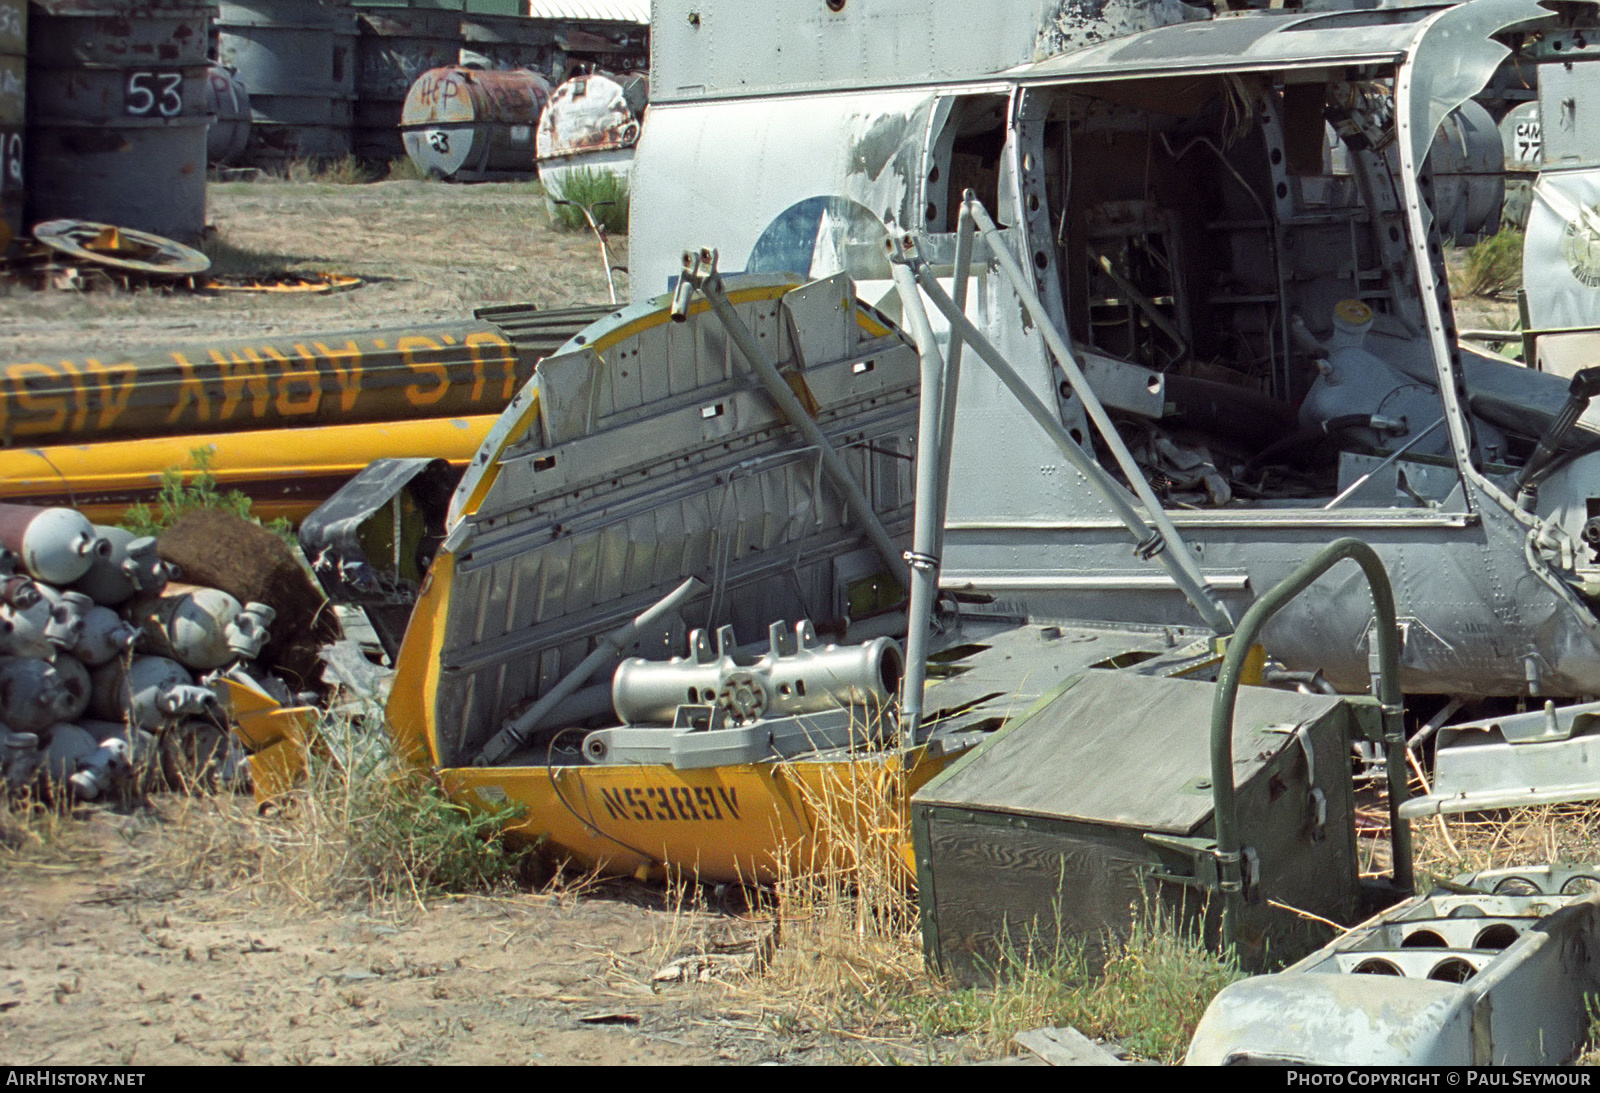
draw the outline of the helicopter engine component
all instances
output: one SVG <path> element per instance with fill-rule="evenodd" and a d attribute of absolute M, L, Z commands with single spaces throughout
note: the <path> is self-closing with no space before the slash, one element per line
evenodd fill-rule
<path fill-rule="evenodd" d="M 769 716 L 797 715 L 844 707 L 882 708 L 894 699 L 905 664 L 898 643 L 886 636 L 855 646 L 822 645 L 808 619 L 800 621 L 790 634 L 783 622 L 770 625 L 768 649 L 758 657 L 739 656 L 732 626 L 718 629 L 714 644 L 702 629 L 690 633 L 689 655 L 661 663 L 633 657 L 620 664 L 613 677 L 612 694 L 615 711 L 625 724 L 672 724 L 681 705 L 716 705 L 735 723 L 757 722 Z"/>

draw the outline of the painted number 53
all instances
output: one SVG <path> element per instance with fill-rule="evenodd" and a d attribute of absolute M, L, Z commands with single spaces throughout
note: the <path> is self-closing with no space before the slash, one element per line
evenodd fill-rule
<path fill-rule="evenodd" d="M 129 116 L 144 117 L 174 117 L 180 113 L 183 105 L 181 94 L 182 74 L 178 72 L 161 72 L 135 71 L 128 75 L 125 100 L 125 111 Z"/>

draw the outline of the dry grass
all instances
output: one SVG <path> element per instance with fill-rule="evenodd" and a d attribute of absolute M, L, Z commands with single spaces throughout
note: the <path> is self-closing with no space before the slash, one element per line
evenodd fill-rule
<path fill-rule="evenodd" d="M 329 717 L 322 723 L 308 784 L 263 811 L 251 798 L 223 791 L 175 797 L 169 805 L 172 837 L 162 841 L 154 864 L 163 874 L 199 888 L 237 886 L 255 888 L 258 897 L 306 907 L 355 902 L 378 904 L 399 900 L 419 903 L 435 893 L 502 889 L 516 884 L 524 853 L 506 847 L 497 834 L 514 817 L 509 813 L 476 813 L 450 800 L 434 776 L 398 762 L 382 731 Z"/>
<path fill-rule="evenodd" d="M 1467 872 L 1534 863 L 1600 863 L 1600 803 L 1590 802 L 1437 817 L 1414 824 L 1416 866 L 1419 876 L 1446 879 Z"/>
<path fill-rule="evenodd" d="M 1451 289 L 1454 297 L 1493 297 L 1515 292 L 1522 284 L 1522 269 L 1523 233 L 1505 228 L 1497 234 L 1481 241 L 1466 250 L 1464 265 L 1458 270 L 1452 270 Z"/>
<path fill-rule="evenodd" d="M 1010 957 L 1001 961 L 994 986 L 939 992 L 908 1000 L 905 1011 L 928 1037 L 961 1029 L 977 1033 L 992 1050 L 1002 1049 L 1016 1033 L 1030 1028 L 1072 1026 L 1089 1036 L 1119 1040 L 1133 1055 L 1170 1064 L 1180 1061 L 1212 997 L 1244 974 L 1233 960 L 1212 954 L 1153 906 L 1136 919 L 1129 938 L 1110 945 L 1103 969 L 1094 972 L 1081 939 L 1063 939 L 1050 959 Z"/>
<path fill-rule="evenodd" d="M 384 168 L 383 177 L 385 181 L 430 181 L 432 177 L 422 170 L 410 156 L 406 155 L 392 159 Z"/>
<path fill-rule="evenodd" d="M 735 1012 L 788 1043 L 824 1045 L 836 1059 L 887 1062 L 944 1062 L 1004 1055 L 1018 1031 L 1071 1024 L 1089 1035 L 1118 1039 L 1139 1056 L 1171 1062 L 1182 1056 L 1197 1021 L 1217 991 L 1241 975 L 1232 962 L 1216 958 L 1156 914 L 1145 918 L 1125 944 L 1112 946 L 1103 972 L 1092 973 L 1082 945 L 1064 941 L 1050 961 L 1019 957 L 1005 963 L 993 986 L 956 990 L 924 964 L 914 877 L 904 857 L 903 784 L 895 771 L 873 776 L 864 764 L 819 780 L 792 779 L 822 835 L 808 855 L 789 854 L 774 889 L 775 912 L 753 915 L 752 929 L 768 929 L 762 948 L 740 974 L 712 975 Z M 664 953 L 681 959 L 688 929 L 668 931 Z M 715 955 L 701 951 L 702 966 L 714 967 Z"/>
<path fill-rule="evenodd" d="M 13 799 L 0 792 L 0 875 L 9 869 L 28 866 L 47 866 L 77 860 L 82 851 L 73 838 L 78 829 L 68 807 L 43 803 L 29 795 Z"/>
<path fill-rule="evenodd" d="M 299 183 L 312 182 L 330 185 L 360 185 L 375 181 L 382 176 L 352 155 L 348 155 L 335 159 L 298 159 L 289 163 L 287 169 L 287 181 Z"/>
<path fill-rule="evenodd" d="M 868 1033 L 894 1022 L 898 1000 L 935 985 L 923 966 L 914 878 L 903 857 L 905 830 L 903 813 L 894 802 L 904 802 L 903 775 L 894 769 L 872 778 L 866 764 L 830 767 L 815 787 L 799 776 L 793 779 L 821 834 L 808 854 L 788 853 L 775 890 L 779 944 L 756 989 L 782 1001 L 782 1019 L 791 1025 L 815 1029 L 854 1029 Z"/>
<path fill-rule="evenodd" d="M 119 355 L 228 338 L 292 337 L 298 334 L 464 320 L 481 303 L 530 303 L 544 309 L 607 301 L 606 276 L 592 235 L 559 231 L 550 223 L 538 183 L 512 182 L 457 186 L 425 181 L 385 181 L 362 186 L 270 181 L 214 183 L 208 186 L 208 217 L 217 233 L 206 245 L 219 273 L 261 275 L 281 270 L 296 273 L 337 272 L 364 278 L 361 289 L 321 296 L 236 293 L 218 295 L 135 292 L 13 292 L 5 301 L 8 322 L 0 325 L 0 359 L 24 361 L 81 355 Z M 616 235 L 611 239 L 612 262 L 627 263 L 627 239 Z"/>

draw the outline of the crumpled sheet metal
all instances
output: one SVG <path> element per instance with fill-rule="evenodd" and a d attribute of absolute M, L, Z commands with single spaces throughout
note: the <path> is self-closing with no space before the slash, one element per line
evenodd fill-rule
<path fill-rule="evenodd" d="M 626 95 L 628 77 L 615 78 L 595 73 L 574 77 L 557 88 L 540 118 L 536 140 L 537 158 L 542 160 L 631 147 L 639 140 L 640 122 Z"/>
<path fill-rule="evenodd" d="M 1523 256 L 1524 282 L 1532 328 L 1543 329 L 1600 325 L 1600 169 L 1545 171 L 1536 180 L 1526 229 Z"/>
<path fill-rule="evenodd" d="M 1583 1045 L 1589 1026 L 1585 998 L 1600 986 L 1600 895 L 1495 895 L 1433 893 L 1395 906 L 1283 972 L 1235 982 L 1217 996 L 1200 1022 L 1185 1061 L 1186 1065 L 1266 1064 L 1353 1065 L 1553 1065 L 1569 1061 Z M 1482 927 L 1469 937 L 1458 929 L 1464 921 Z"/>

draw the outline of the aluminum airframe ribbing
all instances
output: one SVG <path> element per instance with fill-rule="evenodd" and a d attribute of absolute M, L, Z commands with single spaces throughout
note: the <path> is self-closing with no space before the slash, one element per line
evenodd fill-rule
<path fill-rule="evenodd" d="M 1392 138 L 1398 171 L 1372 158 L 1365 169 L 1391 173 L 1350 224 L 1373 235 L 1369 263 L 1381 279 L 1380 324 L 1367 347 L 1407 379 L 1429 391 L 1447 421 L 1438 435 L 1445 482 L 1416 504 L 1366 495 L 1329 507 L 1331 497 L 1168 509 L 1205 575 L 1238 612 L 1318 546 L 1350 534 L 1372 543 L 1393 577 L 1405 641 L 1400 664 L 1407 691 L 1555 696 L 1600 692 L 1600 637 L 1594 614 L 1575 590 L 1594 569 L 1584 552 L 1574 552 L 1589 495 L 1600 493 L 1593 458 L 1579 458 L 1551 478 L 1539 507 L 1523 513 L 1509 495 L 1503 453 L 1486 448 L 1497 427 L 1518 426 L 1518 435 L 1536 435 L 1560 397 L 1561 380 L 1458 349 L 1428 190 L 1419 177 L 1433 134 L 1449 112 L 1486 81 L 1507 49 L 1492 37 L 1536 25 L 1551 12 L 1530 0 L 1321 13 L 1247 13 L 1168 25 L 980 78 L 958 77 L 848 91 L 823 71 L 810 88 L 793 81 L 769 92 L 680 88 L 671 53 L 657 55 L 656 100 L 636 154 L 630 261 L 633 290 L 642 296 L 662 291 L 676 272 L 686 218 L 698 239 L 720 249 L 723 269 L 782 269 L 817 277 L 845 268 L 867 300 L 898 316 L 886 265 L 868 258 L 888 230 L 917 232 L 930 256 L 952 251 L 957 162 L 951 154 L 978 131 L 981 111 L 992 110 L 995 219 L 1065 331 L 1078 266 L 1062 267 L 1059 150 L 1048 142 L 1089 95 L 1126 104 L 1177 103 L 1203 80 L 1236 90 L 1241 111 L 1255 126 L 1238 139 L 1263 141 L 1276 162 L 1283 157 L 1283 89 L 1346 78 L 1392 80 Z M 995 596 L 997 607 L 1036 619 L 1111 619 L 1147 624 L 1193 623 L 1194 614 L 1164 575 L 1129 555 L 1125 535 L 1091 487 L 1066 464 L 980 364 L 963 360 L 941 587 Z M 1291 666 L 1323 669 L 1335 685 L 1365 689 L 1370 609 L 1337 573 L 1277 619 L 1266 636 L 1274 655 Z M 1292 314 L 1323 330 L 1341 287 L 1305 255 L 1315 242 L 1297 186 L 1279 170 L 1256 199 L 1276 233 L 1269 245 L 1282 301 L 1264 338 L 1287 362 Z M 975 257 L 969 316 L 1041 397 L 1059 407 L 1065 426 L 1087 437 L 1086 419 L 1073 399 L 1061 396 L 1061 375 L 990 255 Z M 1115 360 L 1085 369 L 1104 401 L 1116 387 L 1129 402 L 1147 384 L 1158 407 L 1175 380 L 1159 371 Z M 782 249 L 796 225 L 817 227 L 807 269 Z M 1083 159 L 1067 167 L 1081 184 L 1102 166 Z M 929 259 L 942 283 L 949 284 L 951 260 Z M 1210 155 L 1204 148 L 1183 162 L 1189 171 Z M 1295 252 L 1286 233 L 1314 239 Z"/>
<path fill-rule="evenodd" d="M 546 360 L 496 423 L 453 496 L 444 545 L 435 558 L 398 656 L 387 718 L 403 751 L 439 769 L 453 790 L 479 805 L 521 804 L 528 815 L 511 830 L 565 856 L 625 872 L 666 862 L 712 881 L 766 881 L 827 851 L 813 819 L 836 781 L 870 790 L 867 811 L 850 820 L 895 830 L 909 794 L 944 764 L 924 748 L 856 754 L 843 750 L 785 763 L 737 762 L 699 770 L 640 763 L 589 765 L 576 750 L 583 737 L 571 717 L 533 725 L 508 757 L 490 743 L 574 675 L 612 706 L 611 664 L 596 666 L 590 658 L 601 639 L 692 577 L 704 591 L 629 634 L 610 661 L 639 655 L 654 663 L 685 652 L 691 628 L 732 629 L 718 641 L 746 652 L 779 620 L 843 621 L 845 601 L 887 568 L 818 462 L 753 376 L 705 300 L 695 299 L 685 323 L 671 321 L 666 297 L 614 312 Z M 795 391 L 891 536 L 905 540 L 912 500 L 909 436 L 915 432 L 918 363 L 915 351 L 871 310 L 859 307 L 846 277 L 799 285 L 793 277 L 770 275 L 728 284 L 728 303 Z M 852 658 L 886 678 L 888 639 Z M 828 679 L 848 652 L 805 654 Z M 848 634 L 840 645 L 859 645 L 866 637 Z M 895 687 L 884 677 L 880 699 Z"/>

